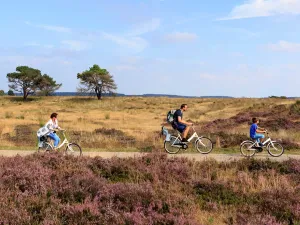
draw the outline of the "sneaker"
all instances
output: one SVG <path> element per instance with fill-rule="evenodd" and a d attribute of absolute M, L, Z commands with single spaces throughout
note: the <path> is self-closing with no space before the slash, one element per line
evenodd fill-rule
<path fill-rule="evenodd" d="M 188 142 L 186 138 L 184 138 L 180 141 L 183 143 L 188 143 Z"/>
<path fill-rule="evenodd" d="M 263 143 L 259 143 L 259 146 L 262 147 L 264 146 Z"/>

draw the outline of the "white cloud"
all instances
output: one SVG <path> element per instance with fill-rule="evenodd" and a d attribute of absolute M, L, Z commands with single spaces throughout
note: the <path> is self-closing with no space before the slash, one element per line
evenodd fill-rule
<path fill-rule="evenodd" d="M 87 48 L 87 44 L 85 42 L 74 40 L 63 40 L 65 41 L 60 42 L 64 45 L 69 49 L 75 51 L 81 51 L 86 49 Z"/>
<path fill-rule="evenodd" d="M 251 0 L 239 5 L 234 7 L 228 16 L 224 18 L 218 19 L 221 20 L 226 20 L 241 19 L 245 18 L 264 17 L 277 15 L 284 14 L 300 14 L 300 1 L 298 0 Z"/>
<path fill-rule="evenodd" d="M 275 44 L 271 44 L 267 45 L 267 48 L 274 51 L 292 52 L 300 52 L 300 43 L 294 43 L 281 40 L 280 42 L 279 40 L 279 42 Z"/>
<path fill-rule="evenodd" d="M 43 29 L 57 32 L 70 33 L 72 30 L 69 28 L 61 26 L 46 25 L 44 24 L 34 24 L 30 22 L 27 21 L 24 23 L 30 26 Z"/>
<path fill-rule="evenodd" d="M 198 36 L 197 35 L 193 33 L 181 32 L 173 32 L 175 33 L 168 34 L 164 37 L 165 39 L 165 40 L 173 42 L 187 42 L 196 40 Z"/>
<path fill-rule="evenodd" d="M 138 37 L 128 37 L 128 38 L 120 36 L 114 35 L 107 33 L 103 33 L 103 38 L 110 40 L 123 47 L 127 47 L 136 52 L 140 52 L 144 50 L 148 45 L 148 42 L 142 38 Z"/>
<path fill-rule="evenodd" d="M 156 18 L 154 18 L 149 21 L 147 21 L 143 23 L 138 24 L 134 26 L 133 27 L 131 31 L 129 31 L 127 35 L 130 36 L 139 36 L 147 33 L 152 32 L 156 30 L 160 27 L 160 19 Z"/>

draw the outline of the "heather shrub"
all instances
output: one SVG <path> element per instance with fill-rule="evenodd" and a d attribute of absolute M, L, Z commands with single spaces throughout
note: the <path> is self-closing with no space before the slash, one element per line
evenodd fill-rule
<path fill-rule="evenodd" d="M 215 202 L 222 205 L 239 205 L 242 201 L 243 200 L 241 196 L 240 195 L 235 193 L 234 191 L 222 184 L 211 182 L 213 183 L 208 183 L 202 182 L 204 183 L 197 183 L 195 186 L 195 191 L 198 196 L 198 199 L 202 202 Z"/>
<path fill-rule="evenodd" d="M 66 157 L 58 153 L 51 154 L 36 154 L 26 157 L 0 158 L 0 224 L 200 224 L 209 215 L 213 224 L 214 219 L 222 215 L 222 221 L 216 219 L 219 223 L 230 224 L 297 224 L 300 220 L 300 162 L 296 160 L 290 160 L 282 163 L 269 161 L 255 160 L 244 160 L 220 163 L 211 160 L 200 162 L 191 161 L 184 158 L 169 158 L 164 154 L 150 154 L 135 158 L 118 158 L 104 159 L 100 157 L 92 158 L 85 157 L 77 158 L 70 156 Z"/>
<path fill-rule="evenodd" d="M 290 110 L 290 114 L 293 115 L 299 116 L 300 114 L 300 101 L 298 101 L 300 100 L 296 101 L 296 103 L 291 106 Z"/>

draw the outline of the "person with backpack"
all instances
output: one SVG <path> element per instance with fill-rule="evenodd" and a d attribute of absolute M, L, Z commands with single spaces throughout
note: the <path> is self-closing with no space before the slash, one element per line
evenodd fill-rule
<path fill-rule="evenodd" d="M 58 135 L 56 134 L 56 130 L 63 130 L 58 126 L 58 122 L 57 118 L 58 114 L 56 113 L 52 113 L 50 116 L 50 120 L 46 123 L 45 127 L 49 129 L 50 131 L 47 136 L 54 140 L 54 150 L 56 150 L 60 141 L 60 139 Z"/>
<path fill-rule="evenodd" d="M 188 109 L 187 104 L 182 104 L 180 108 L 176 110 L 173 116 L 172 127 L 177 130 L 182 134 L 182 142 L 188 142 L 186 137 L 187 137 L 190 127 L 191 126 L 194 124 L 183 120 L 183 112 L 184 112 Z"/>

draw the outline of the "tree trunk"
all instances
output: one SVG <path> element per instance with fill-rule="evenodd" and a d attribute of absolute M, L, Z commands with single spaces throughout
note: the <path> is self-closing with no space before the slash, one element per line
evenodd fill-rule
<path fill-rule="evenodd" d="M 27 92 L 26 88 L 23 88 L 23 101 L 26 101 L 28 95 Z"/>
<path fill-rule="evenodd" d="M 101 100 L 101 96 L 102 98 L 101 93 L 101 89 L 98 87 L 95 88 L 96 95 L 98 100 Z"/>

